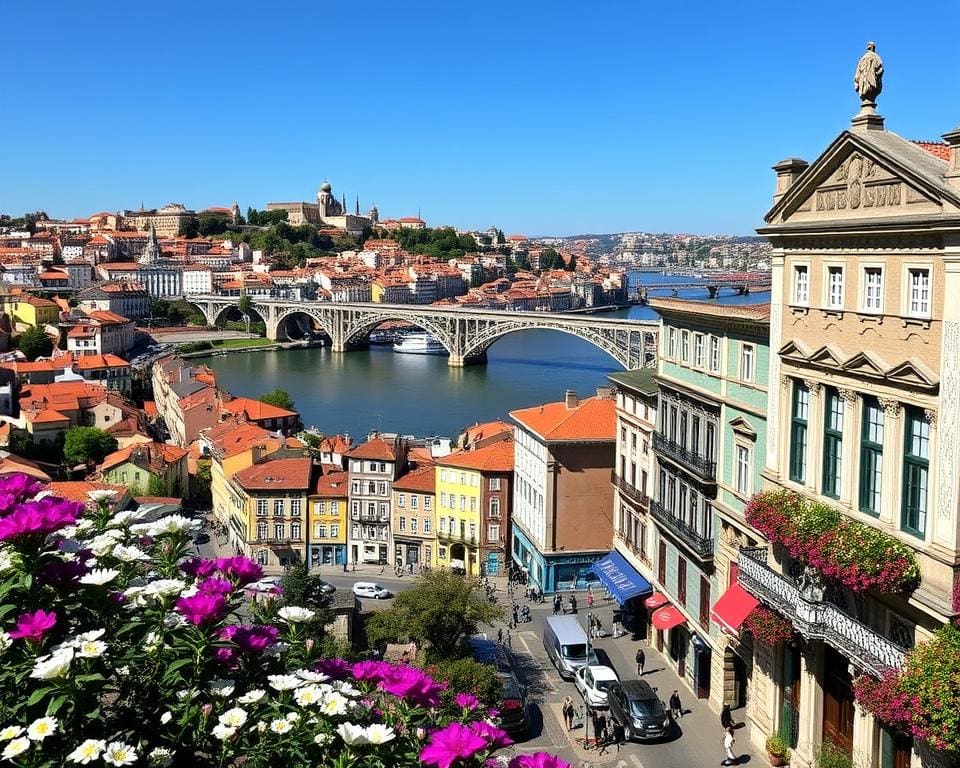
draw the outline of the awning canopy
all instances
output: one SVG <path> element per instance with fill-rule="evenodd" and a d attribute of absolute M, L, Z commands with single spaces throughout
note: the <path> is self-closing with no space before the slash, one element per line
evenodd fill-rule
<path fill-rule="evenodd" d="M 661 592 L 655 592 L 654 594 L 644 600 L 644 605 L 649 609 L 654 610 L 664 605 L 669 602 L 668 598 Z"/>
<path fill-rule="evenodd" d="M 654 627 L 659 630 L 665 630 L 670 629 L 685 623 L 686 619 L 678 609 L 672 605 L 667 605 L 654 612 L 651 618 L 651 621 Z"/>
<path fill-rule="evenodd" d="M 751 611 L 758 606 L 759 601 L 747 592 L 737 583 L 733 583 L 716 602 L 711 612 L 711 616 L 722 630 L 731 634 L 737 634 L 744 621 Z"/>
<path fill-rule="evenodd" d="M 642 576 L 618 553 L 614 551 L 591 565 L 591 569 L 620 604 L 634 597 L 651 592 L 652 588 L 651 584 Z"/>

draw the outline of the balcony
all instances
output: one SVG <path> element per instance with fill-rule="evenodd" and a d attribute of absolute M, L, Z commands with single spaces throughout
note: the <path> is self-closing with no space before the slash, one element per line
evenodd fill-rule
<path fill-rule="evenodd" d="M 366 512 L 355 513 L 351 513 L 351 520 L 368 523 L 389 523 L 389 514 L 383 514 L 376 512 L 372 513 Z"/>
<path fill-rule="evenodd" d="M 467 546 L 473 547 L 477 547 L 477 539 L 475 535 L 470 535 L 458 532 L 438 531 L 437 536 L 438 540 L 445 543 L 462 543 Z"/>
<path fill-rule="evenodd" d="M 248 543 L 252 544 L 273 545 L 284 545 L 301 544 L 305 541 L 302 536 L 298 537 L 271 537 L 257 538 Z"/>
<path fill-rule="evenodd" d="M 757 598 L 783 614 L 792 622 L 796 630 L 807 640 L 823 640 L 841 652 L 856 666 L 879 677 L 887 670 L 902 668 L 906 650 L 843 611 L 832 603 L 823 601 L 823 590 L 812 578 L 806 583 L 796 581 L 775 571 L 767 565 L 767 547 L 753 547 L 740 549 L 738 580 L 741 586 Z"/>
<path fill-rule="evenodd" d="M 716 461 L 708 460 L 705 456 L 693 452 L 681 446 L 658 432 L 654 432 L 653 437 L 653 450 L 686 468 L 705 481 L 712 483 L 716 482 Z"/>
<path fill-rule="evenodd" d="M 611 470 L 611 483 L 629 499 L 636 504 L 642 507 L 647 507 L 650 499 L 622 477 L 617 474 L 615 470 Z"/>
<path fill-rule="evenodd" d="M 650 514 L 665 527 L 683 544 L 697 556 L 704 560 L 712 559 L 714 555 L 714 543 L 712 537 L 706 537 L 684 521 L 676 517 L 663 506 L 655 501 L 650 501 Z"/>

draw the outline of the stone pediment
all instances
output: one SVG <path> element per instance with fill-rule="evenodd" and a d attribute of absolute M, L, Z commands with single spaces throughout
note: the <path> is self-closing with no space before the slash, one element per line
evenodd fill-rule
<path fill-rule="evenodd" d="M 757 435 L 756 431 L 747 419 L 741 416 L 738 416 L 730 421 L 729 424 L 734 432 L 755 441 Z"/>
<path fill-rule="evenodd" d="M 852 357 L 842 366 L 844 370 L 864 376 L 880 378 L 884 377 L 888 369 L 887 364 L 875 354 L 867 351 L 863 351 L 856 354 Z"/>
<path fill-rule="evenodd" d="M 807 357 L 809 362 L 830 367 L 841 367 L 844 362 L 843 353 L 834 346 L 829 344 L 821 347 L 813 353 Z"/>
<path fill-rule="evenodd" d="M 854 219 L 942 213 L 946 207 L 952 210 L 960 209 L 960 197 L 942 179 L 948 165 L 911 143 L 885 130 L 865 133 L 845 132 L 807 169 L 764 218 L 771 223 L 801 223 L 848 218 Z"/>
<path fill-rule="evenodd" d="M 797 340 L 791 339 L 784 344 L 777 353 L 781 356 L 786 359 L 804 363 L 808 360 L 810 352 L 803 343 Z"/>
<path fill-rule="evenodd" d="M 938 385 L 938 378 L 928 367 L 918 360 L 910 359 L 890 369 L 887 373 L 888 378 L 902 384 L 927 388 Z"/>

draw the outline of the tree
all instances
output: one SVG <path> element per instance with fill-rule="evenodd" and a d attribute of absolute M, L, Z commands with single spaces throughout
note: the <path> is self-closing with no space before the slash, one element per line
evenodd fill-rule
<path fill-rule="evenodd" d="M 546 248 L 541 252 L 539 260 L 539 270 L 545 270 L 560 269 L 564 267 L 564 263 L 562 258 L 558 252 L 552 248 Z"/>
<path fill-rule="evenodd" d="M 294 410 L 294 402 L 287 391 L 278 388 L 270 392 L 265 393 L 259 397 L 259 401 L 273 406 L 287 410 Z"/>
<path fill-rule="evenodd" d="M 99 463 L 110 453 L 117 450 L 118 443 L 115 438 L 99 428 L 78 426 L 66 430 L 63 451 L 64 458 L 69 465 L 83 464 L 89 465 Z"/>
<path fill-rule="evenodd" d="M 242 315 L 246 325 L 246 331 L 249 335 L 251 319 L 249 314 L 253 306 L 252 298 L 246 295 L 241 295 L 238 301 L 238 308 Z"/>
<path fill-rule="evenodd" d="M 488 601 L 472 579 L 448 572 L 437 571 L 418 578 L 412 589 L 399 593 L 391 608 L 376 613 L 370 618 L 367 629 L 368 638 L 373 642 L 398 642 L 412 640 L 426 644 L 428 656 L 434 660 L 459 658 L 468 636 L 476 633 L 481 624 L 491 624 L 503 615 L 502 607 Z"/>
<path fill-rule="evenodd" d="M 41 328 L 37 327 L 31 327 L 24 332 L 19 338 L 18 343 L 18 348 L 26 356 L 29 361 L 33 361 L 42 356 L 49 356 L 53 349 L 53 344 L 51 340 Z"/>
<path fill-rule="evenodd" d="M 566 270 L 572 272 L 576 270 L 577 263 L 575 255 L 571 255 L 569 260 L 564 268 Z"/>
<path fill-rule="evenodd" d="M 199 223 L 196 217 L 185 217 L 180 220 L 178 231 L 178 236 L 189 238 L 194 238 L 198 236 L 199 232 Z"/>
<path fill-rule="evenodd" d="M 151 474 L 148 477 L 148 483 L 146 495 L 150 496 L 161 497 L 167 496 L 168 492 L 167 484 L 164 478 Z"/>

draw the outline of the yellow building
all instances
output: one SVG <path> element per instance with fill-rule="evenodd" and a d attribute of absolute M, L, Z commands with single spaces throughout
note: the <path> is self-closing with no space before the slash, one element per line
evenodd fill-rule
<path fill-rule="evenodd" d="M 394 564 L 403 566 L 412 572 L 422 564 L 434 564 L 434 554 L 437 548 L 435 508 L 436 488 L 436 469 L 432 466 L 423 466 L 409 472 L 394 481 L 392 492 L 392 535 L 394 547 Z"/>
<path fill-rule="evenodd" d="M 482 478 L 480 470 L 469 466 L 470 451 L 453 453 L 439 460 L 435 468 L 437 532 L 437 542 L 433 563 L 436 567 L 462 569 L 469 575 L 480 575 L 479 563 L 480 533 L 482 519 Z"/>
<path fill-rule="evenodd" d="M 349 478 L 347 472 L 332 470 L 322 475 L 318 480 L 309 500 L 308 517 L 308 541 L 309 563 L 311 567 L 326 565 L 346 565 L 347 547 L 347 513 L 349 485 Z"/>
<path fill-rule="evenodd" d="M 228 482 L 233 512 L 230 526 L 236 526 L 242 540 L 241 551 L 262 565 L 286 566 L 305 559 L 306 549 L 307 496 L 312 492 L 313 463 L 309 457 L 268 460 L 239 471 Z"/>
<path fill-rule="evenodd" d="M 54 301 L 22 293 L 12 305 L 11 310 L 13 323 L 31 327 L 43 327 L 48 324 L 55 324 L 59 318 L 60 307 Z"/>

